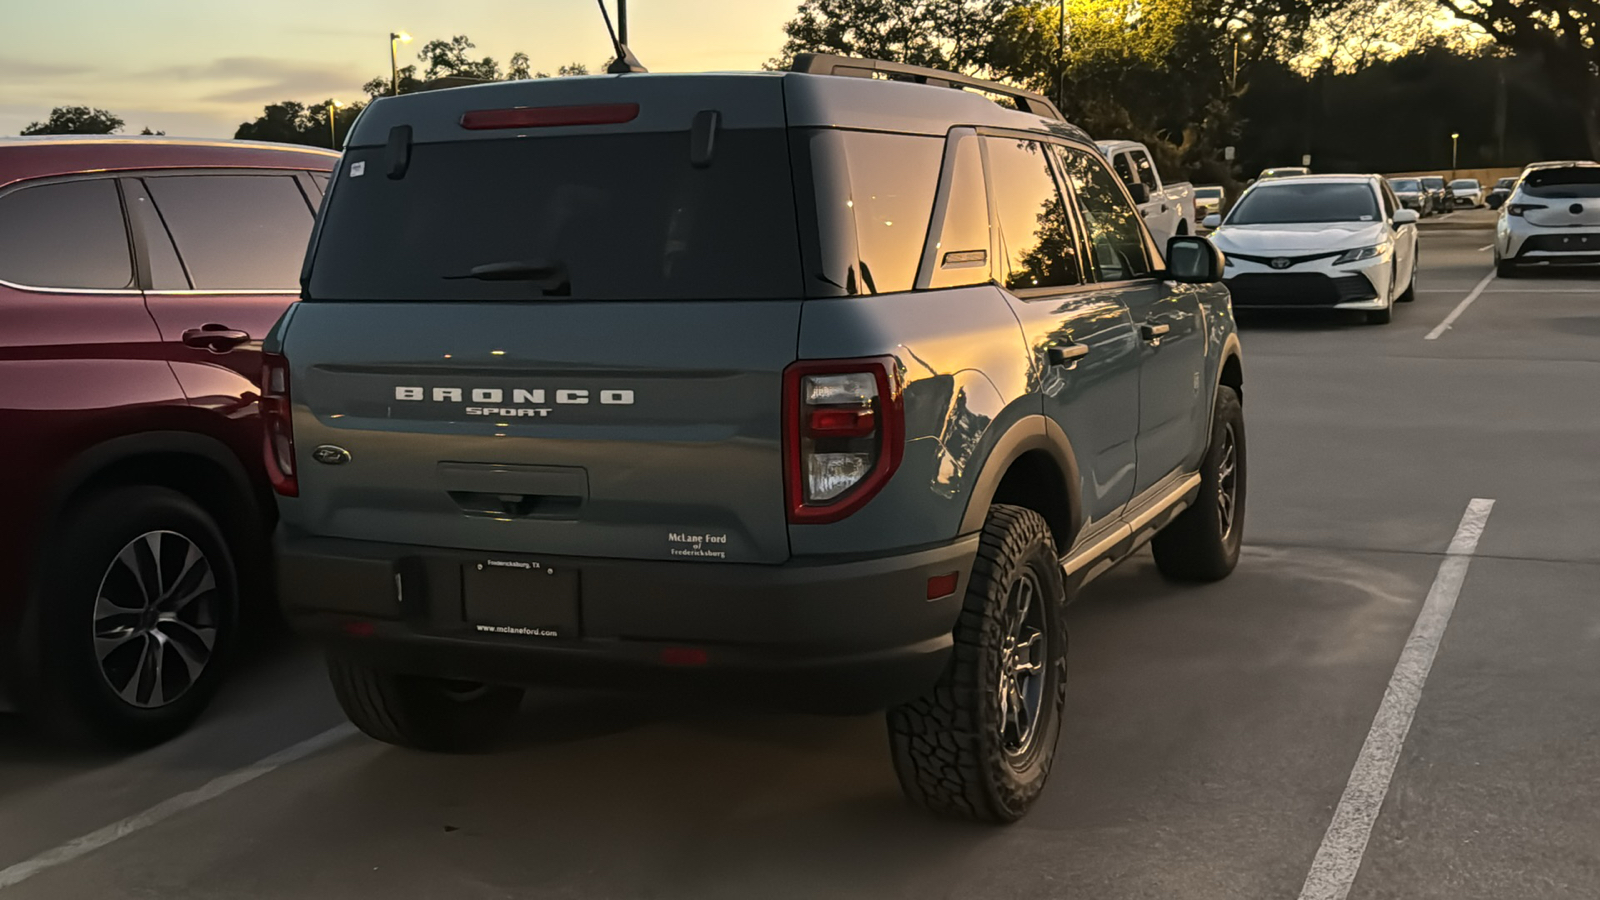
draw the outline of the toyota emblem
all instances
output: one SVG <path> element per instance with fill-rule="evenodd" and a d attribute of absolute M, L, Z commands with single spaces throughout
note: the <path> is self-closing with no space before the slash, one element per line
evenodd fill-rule
<path fill-rule="evenodd" d="M 1575 215 L 1583 213 L 1584 208 L 1581 203 L 1573 203 L 1569 208 L 1570 213 Z"/>
<path fill-rule="evenodd" d="M 1270 265 L 1272 268 L 1280 270 L 1289 268 L 1292 264 L 1290 259 L 1281 257 L 1271 260 Z"/>

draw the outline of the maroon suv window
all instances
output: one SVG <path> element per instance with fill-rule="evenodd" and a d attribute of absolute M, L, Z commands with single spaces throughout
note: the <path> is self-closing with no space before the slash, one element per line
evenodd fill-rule
<path fill-rule="evenodd" d="M 313 211 L 293 175 L 256 175 L 210 174 L 148 177 L 143 181 L 177 247 L 195 290 L 295 290 L 313 222 Z"/>
<path fill-rule="evenodd" d="M 132 288 L 134 279 L 128 233 L 117 186 L 110 178 L 52 183 L 24 188 L 0 196 L 0 280 L 27 287 L 111 290 Z"/>

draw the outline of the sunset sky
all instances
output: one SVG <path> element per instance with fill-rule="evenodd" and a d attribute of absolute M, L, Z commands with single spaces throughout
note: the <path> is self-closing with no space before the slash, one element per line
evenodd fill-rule
<path fill-rule="evenodd" d="M 176 135 L 231 137 L 240 122 L 255 118 L 266 103 L 284 100 L 361 99 L 361 84 L 389 71 L 387 34 L 404 30 L 418 39 L 400 50 L 403 67 L 430 38 L 467 34 L 477 45 L 475 57 L 492 56 L 504 63 L 515 51 L 527 52 L 536 71 L 578 60 L 594 69 L 609 56 L 609 46 L 595 0 L 264 0 L 254 3 L 225 0 L 0 0 L 0 134 L 15 134 L 59 105 L 82 104 L 108 109 L 126 120 L 129 134 L 147 126 Z M 783 41 L 781 26 L 794 12 L 800 0 L 630 0 L 631 47 L 652 71 L 751 69 L 775 55 Z"/>

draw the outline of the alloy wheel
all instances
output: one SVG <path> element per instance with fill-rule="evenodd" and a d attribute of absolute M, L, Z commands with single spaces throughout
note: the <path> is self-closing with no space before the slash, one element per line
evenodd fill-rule
<path fill-rule="evenodd" d="M 101 578 L 93 612 L 93 642 L 101 675 L 113 692 L 131 706 L 150 710 L 174 703 L 194 686 L 212 660 L 218 635 L 218 586 L 212 565 L 198 545 L 180 533 L 164 530 L 147 532 L 133 539 L 116 555 Z"/>
<path fill-rule="evenodd" d="M 1037 574 L 1030 568 L 1024 568 L 1009 591 L 1004 637 L 1000 653 L 999 703 L 1001 712 L 999 729 L 1002 748 L 1012 765 L 1020 768 L 1026 764 L 1033 749 L 1046 697 L 1048 646 L 1046 605 L 1048 601 Z"/>
<path fill-rule="evenodd" d="M 1218 465 L 1218 512 L 1220 528 L 1224 541 L 1230 538 L 1233 530 L 1237 503 L 1238 477 L 1238 450 L 1237 437 L 1232 422 L 1223 424 L 1223 441 L 1221 459 Z"/>

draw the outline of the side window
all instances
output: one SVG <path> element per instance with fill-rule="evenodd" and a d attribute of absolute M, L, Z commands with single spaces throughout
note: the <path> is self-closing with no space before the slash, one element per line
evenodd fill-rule
<path fill-rule="evenodd" d="M 1159 183 L 1150 158 L 1146 151 L 1135 151 L 1131 154 L 1136 163 L 1139 180 L 1144 184 L 1147 189 L 1153 193 L 1159 189 Z"/>
<path fill-rule="evenodd" d="M 1392 190 L 1388 184 L 1383 183 L 1380 190 L 1386 220 L 1392 220 L 1397 209 L 1398 204 Z"/>
<path fill-rule="evenodd" d="M 311 177 L 321 191 L 325 194 L 328 188 L 329 178 L 328 173 L 319 171 L 314 171 L 309 173 Z"/>
<path fill-rule="evenodd" d="M 945 144 L 941 138 L 868 132 L 845 132 L 843 136 L 851 185 L 851 203 L 855 216 L 862 279 L 873 294 L 906 291 L 913 287 L 928 230 Z"/>
<path fill-rule="evenodd" d="M 311 229 L 313 212 L 293 175 L 225 175 L 150 176 L 144 182 L 179 252 L 195 290 L 295 290 Z"/>
<path fill-rule="evenodd" d="M 1117 174 L 1127 186 L 1131 186 L 1138 183 L 1137 178 L 1130 163 L 1130 153 L 1120 153 L 1115 156 L 1114 164 Z"/>
<path fill-rule="evenodd" d="M 1056 147 L 1077 198 L 1087 234 L 1093 249 L 1095 272 L 1099 281 L 1121 281 L 1148 275 L 1152 270 L 1138 210 L 1132 205 L 1112 175 L 1095 155 L 1075 148 Z"/>
<path fill-rule="evenodd" d="M 966 135 L 957 140 L 950 153 L 951 178 L 945 216 L 934 249 L 929 287 L 940 288 L 984 283 L 990 280 L 990 228 L 987 191 L 984 180 L 979 140 L 976 135 Z"/>
<path fill-rule="evenodd" d="M 0 279 L 22 286 L 111 290 L 133 288 L 134 276 L 129 237 L 117 186 L 110 178 L 48 184 L 22 189 L 0 197 Z"/>
<path fill-rule="evenodd" d="M 1039 142 L 999 137 L 985 138 L 990 164 L 990 180 L 1006 255 L 1005 285 L 1012 290 L 1081 284 L 1070 220 L 1043 145 Z"/>

